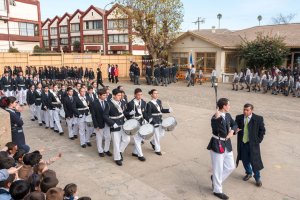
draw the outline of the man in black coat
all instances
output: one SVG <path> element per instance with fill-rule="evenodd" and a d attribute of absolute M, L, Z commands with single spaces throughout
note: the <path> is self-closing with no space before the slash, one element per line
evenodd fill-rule
<path fill-rule="evenodd" d="M 26 101 L 30 109 L 31 117 L 31 121 L 35 121 L 37 119 L 36 115 L 35 102 L 36 101 L 35 98 L 35 86 L 33 85 L 31 85 L 28 90 L 27 93 L 26 97 Z"/>
<path fill-rule="evenodd" d="M 73 123 L 75 119 L 75 115 L 74 110 L 76 110 L 76 105 L 74 99 L 73 93 L 73 89 L 70 87 L 68 87 L 67 90 L 67 94 L 64 98 L 63 96 L 63 102 L 62 100 L 64 110 L 65 112 L 65 118 L 67 123 L 68 129 L 68 135 L 70 140 L 75 140 L 73 139 L 77 138 L 77 134 L 74 134 L 73 125 Z"/>
<path fill-rule="evenodd" d="M 105 110 L 109 109 L 108 102 L 107 104 L 106 97 L 106 93 L 105 89 L 102 89 L 97 92 L 99 98 L 92 102 L 91 111 L 93 123 L 95 129 L 96 137 L 97 149 L 100 157 L 104 157 L 105 155 L 109 156 L 113 156 L 112 155 L 109 151 L 111 140 L 110 127 L 105 123 L 104 116 Z M 102 142 L 104 139 L 104 149 Z"/>
<path fill-rule="evenodd" d="M 214 195 L 221 199 L 230 199 L 227 195 L 223 193 L 222 186 L 223 182 L 225 181 L 235 168 L 234 162 L 234 158 L 232 150 L 232 146 L 230 138 L 232 137 L 237 130 L 237 126 L 235 122 L 229 113 L 230 105 L 229 100 L 225 98 L 220 98 L 217 103 L 218 109 L 215 115 L 212 117 L 211 122 L 212 132 L 212 136 L 207 148 L 210 152 L 212 162 L 212 166 L 213 174 L 211 177 L 213 190 Z"/>
<path fill-rule="evenodd" d="M 253 113 L 253 105 L 248 103 L 244 105 L 243 114 L 236 116 L 236 122 L 238 126 L 238 131 L 237 154 L 238 152 L 236 163 L 238 166 L 239 161 L 242 160 L 243 164 L 246 174 L 243 180 L 246 181 L 250 179 L 254 172 L 254 177 L 256 181 L 256 186 L 261 187 L 262 183 L 260 179 L 260 170 L 264 169 L 263 163 L 261 157 L 260 148 L 260 144 L 263 140 L 265 132 L 264 120 L 262 116 L 259 116 Z"/>
<path fill-rule="evenodd" d="M 105 86 L 103 84 L 102 73 L 100 68 L 97 68 L 97 86 L 98 88 L 99 84 L 104 88 Z"/>
<path fill-rule="evenodd" d="M 134 85 L 140 85 L 139 79 L 140 77 L 140 69 L 138 65 L 136 63 L 134 70 Z"/>
<path fill-rule="evenodd" d="M 152 83 L 152 68 L 150 64 L 149 63 L 146 67 L 146 80 L 148 85 L 151 85 Z"/>

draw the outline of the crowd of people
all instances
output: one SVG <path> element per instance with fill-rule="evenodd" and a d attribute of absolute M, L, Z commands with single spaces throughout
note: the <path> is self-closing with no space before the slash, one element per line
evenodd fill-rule
<path fill-rule="evenodd" d="M 264 69 L 260 70 L 252 69 L 249 68 L 243 69 L 239 72 L 235 71 L 232 84 L 232 90 L 238 91 L 239 89 L 242 90 L 245 88 L 249 91 L 266 93 L 270 91 L 272 95 L 282 94 L 289 97 L 289 93 L 293 95 L 291 96 L 300 98 L 300 71 L 296 66 L 293 70 L 289 67 L 285 68 L 285 67 L 278 68 L 274 67 L 269 70 Z"/>

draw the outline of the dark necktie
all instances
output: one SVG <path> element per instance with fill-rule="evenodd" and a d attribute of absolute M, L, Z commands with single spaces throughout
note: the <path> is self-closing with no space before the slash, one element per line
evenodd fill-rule
<path fill-rule="evenodd" d="M 105 108 L 104 103 L 105 102 L 101 101 L 101 106 L 104 111 Z"/>

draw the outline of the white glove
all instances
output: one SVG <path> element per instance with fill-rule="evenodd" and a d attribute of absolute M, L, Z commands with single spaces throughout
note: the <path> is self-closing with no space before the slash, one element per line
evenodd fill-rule
<path fill-rule="evenodd" d="M 81 114 L 80 113 L 79 118 L 82 118 L 84 116 Z"/>
<path fill-rule="evenodd" d="M 169 112 L 172 113 L 173 111 L 173 109 L 171 108 L 169 108 Z"/>
<path fill-rule="evenodd" d="M 113 128 L 115 128 L 115 129 L 119 127 L 116 123 L 114 123 Z"/>
<path fill-rule="evenodd" d="M 149 123 L 151 123 L 153 119 L 154 118 L 150 118 L 149 121 Z"/>
<path fill-rule="evenodd" d="M 133 110 L 131 111 L 130 111 L 129 115 L 134 115 L 135 113 L 135 111 Z"/>

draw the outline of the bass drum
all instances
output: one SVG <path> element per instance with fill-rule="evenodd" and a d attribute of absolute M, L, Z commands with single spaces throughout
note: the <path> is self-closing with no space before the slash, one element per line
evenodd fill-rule
<path fill-rule="evenodd" d="M 163 119 L 162 124 L 163 129 L 167 131 L 173 131 L 177 125 L 177 122 L 175 118 L 173 117 L 170 117 Z"/>
<path fill-rule="evenodd" d="M 141 126 L 139 130 L 139 134 L 143 139 L 147 140 L 151 139 L 154 133 L 154 126 L 151 124 L 145 124 Z"/>
<path fill-rule="evenodd" d="M 124 123 L 123 128 L 124 132 L 128 135 L 133 135 L 137 134 L 140 128 L 140 123 L 135 119 L 131 119 L 129 120 L 128 120 Z"/>

